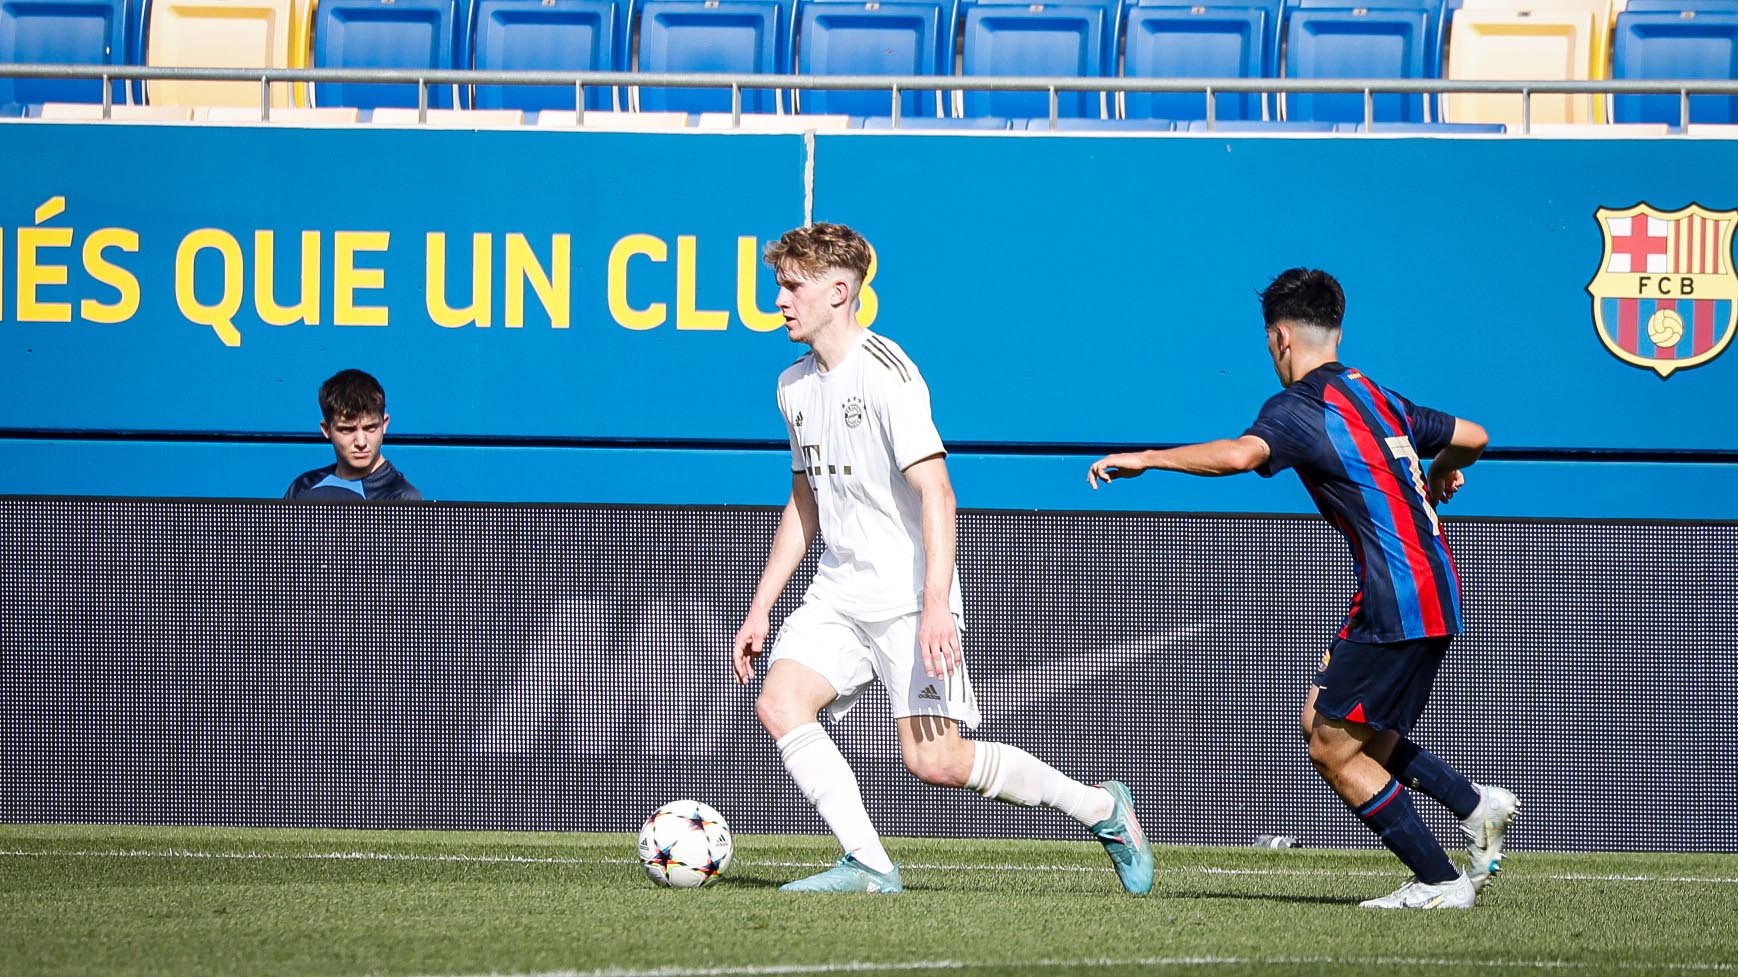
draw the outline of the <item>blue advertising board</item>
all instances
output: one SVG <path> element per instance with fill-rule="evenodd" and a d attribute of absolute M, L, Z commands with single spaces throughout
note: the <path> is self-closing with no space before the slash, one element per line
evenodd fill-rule
<path fill-rule="evenodd" d="M 1264 350 L 1256 292 L 1279 270 L 1300 264 L 1332 270 L 1348 291 L 1343 358 L 1416 400 L 1484 422 L 1502 452 L 1485 466 L 1487 491 L 1463 496 L 1467 514 L 1738 518 L 1738 435 L 1727 421 L 1738 390 L 1738 355 L 1728 355 L 1738 297 L 1731 247 L 1738 197 L 1718 176 L 1738 164 L 1738 141 L 1007 136 L 873 133 L 613 133 L 12 123 L 0 134 L 0 380 L 0 493 L 268 496 L 331 456 L 314 434 L 318 382 L 342 367 L 367 368 L 386 384 L 392 417 L 388 452 L 431 496 L 448 500 L 779 503 L 787 487 L 772 380 L 793 356 L 759 250 L 806 215 L 856 225 L 878 249 L 861 318 L 899 341 L 924 369 L 967 507 L 1305 511 L 1300 491 L 1251 479 L 1082 494 L 1086 459 L 1107 448 L 1238 435 L 1277 386 Z"/>
<path fill-rule="evenodd" d="M 23 125 L 0 128 L 0 154 L 13 164 L 0 196 L 16 246 L 0 281 L 7 315 L 0 328 L 8 369 L 0 406 L 4 427 L 165 431 L 308 432 L 320 420 L 313 394 L 320 381 L 343 366 L 367 368 L 385 383 L 400 435 L 740 437 L 752 403 L 764 417 L 768 396 L 739 382 L 745 370 L 763 374 L 789 360 L 778 339 L 773 276 L 760 270 L 758 243 L 802 222 L 802 140 L 775 136 L 693 141 L 666 135 L 376 130 Z M 70 380 L 84 393 L 62 396 Z"/>
<path fill-rule="evenodd" d="M 913 354 L 938 391 L 968 390 L 953 410 L 952 436 L 972 440 L 1137 442 L 1194 440 L 1239 433 L 1278 386 L 1267 357 L 1257 292 L 1286 267 L 1322 267 L 1340 279 L 1348 296 L 1341 358 L 1418 401 L 1485 422 L 1500 446 L 1544 450 L 1738 450 L 1738 355 L 1713 356 L 1691 369 L 1664 360 L 1668 373 L 1619 358 L 1601 340 L 1588 287 L 1608 255 L 1596 210 L 1645 202 L 1663 214 L 1696 202 L 1724 215 L 1723 270 L 1647 275 L 1668 293 L 1683 280 L 1732 289 L 1731 242 L 1738 192 L 1722 175 L 1738 162 L 1738 141 L 1520 139 L 912 137 L 908 140 L 817 137 L 816 218 L 852 221 L 881 249 L 884 330 Z M 1735 322 L 1725 300 L 1711 340 L 1729 343 Z M 1688 250 L 1666 234 L 1660 247 Z M 1684 334 L 1685 360 L 1697 338 Z"/>

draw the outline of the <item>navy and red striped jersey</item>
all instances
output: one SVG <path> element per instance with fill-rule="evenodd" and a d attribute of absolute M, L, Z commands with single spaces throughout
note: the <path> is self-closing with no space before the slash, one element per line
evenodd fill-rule
<path fill-rule="evenodd" d="M 1450 552 L 1428 497 L 1420 458 L 1431 458 L 1452 440 L 1454 416 L 1415 404 L 1336 361 L 1317 368 L 1268 401 L 1246 434 L 1262 438 L 1272 453 L 1257 470 L 1264 478 L 1294 468 L 1323 516 L 1345 536 L 1352 550 L 1358 585 L 1339 637 L 1367 643 L 1385 643 L 1458 634 L 1462 628 L 1458 580 Z"/>

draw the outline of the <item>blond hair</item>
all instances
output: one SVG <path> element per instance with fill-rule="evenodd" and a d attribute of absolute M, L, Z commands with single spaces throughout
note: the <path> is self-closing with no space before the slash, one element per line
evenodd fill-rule
<path fill-rule="evenodd" d="M 813 279 L 832 267 L 851 272 L 860 284 L 866 278 L 871 260 L 871 249 L 868 243 L 858 232 L 842 224 L 816 223 L 787 231 L 778 240 L 767 245 L 763 255 L 764 261 L 778 272 L 788 266 L 804 278 Z"/>

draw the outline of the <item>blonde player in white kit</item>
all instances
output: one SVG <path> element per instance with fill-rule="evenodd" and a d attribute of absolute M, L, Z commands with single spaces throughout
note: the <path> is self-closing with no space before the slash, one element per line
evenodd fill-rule
<path fill-rule="evenodd" d="M 923 377 L 895 343 L 858 325 L 855 312 L 872 253 L 865 239 L 846 226 L 821 223 L 789 231 L 766 249 L 765 259 L 778 273 L 778 306 L 791 339 L 811 349 L 778 378 L 778 400 L 792 444 L 792 489 L 747 615 L 733 642 L 733 665 L 738 683 L 749 684 L 769 631 L 769 613 L 819 530 L 827 545 L 801 606 L 780 629 L 756 708 L 794 780 L 837 837 L 845 853 L 833 868 L 782 887 L 790 891 L 900 892 L 901 876 L 867 815 L 855 775 L 816 717 L 824 707 L 838 720 L 872 681 L 879 679 L 890 698 L 904 764 L 924 783 L 969 789 L 1011 804 L 1054 807 L 1082 822 L 1104 844 L 1127 892 L 1145 894 L 1153 882 L 1153 858 L 1126 787 L 1114 780 L 1095 787 L 1075 781 L 1015 746 L 961 739 L 958 726 L 976 727 L 980 715 L 961 653 L 962 606 L 955 564 L 955 501 Z"/>

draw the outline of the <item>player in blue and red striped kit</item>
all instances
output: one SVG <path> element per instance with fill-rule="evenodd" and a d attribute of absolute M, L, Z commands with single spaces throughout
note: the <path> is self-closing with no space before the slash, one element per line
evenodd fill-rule
<path fill-rule="evenodd" d="M 1280 274 L 1261 295 L 1269 353 L 1284 390 L 1269 400 L 1240 438 L 1106 456 L 1090 466 L 1089 484 L 1137 476 L 1150 468 L 1213 476 L 1255 471 L 1265 477 L 1293 468 L 1325 518 L 1348 539 L 1359 584 L 1343 625 L 1325 656 L 1303 707 L 1302 726 L 1313 765 L 1347 805 L 1413 871 L 1414 879 L 1389 896 L 1361 903 L 1368 908 L 1467 908 L 1500 866 L 1504 834 L 1519 805 L 1512 792 L 1475 783 L 1409 739 L 1453 636 L 1462 631 L 1459 580 L 1433 506 L 1450 500 L 1465 482 L 1463 472 L 1483 451 L 1488 438 L 1479 424 L 1412 403 L 1337 360 L 1345 298 L 1339 284 L 1324 271 L 1296 268 Z M 1403 784 L 1437 800 L 1459 818 L 1469 841 L 1467 871 L 1458 870 L 1424 824 Z"/>

